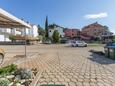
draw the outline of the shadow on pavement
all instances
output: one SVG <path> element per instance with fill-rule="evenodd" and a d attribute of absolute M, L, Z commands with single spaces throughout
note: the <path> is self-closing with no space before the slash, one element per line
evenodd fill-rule
<path fill-rule="evenodd" d="M 110 59 L 105 57 L 106 56 L 102 54 L 101 56 L 101 54 L 97 54 L 93 52 L 92 51 L 90 57 L 88 57 L 90 60 L 97 63 L 106 65 L 111 64 L 115 64 L 115 60 Z M 90 52 L 90 51 L 89 50 L 89 52 Z"/>
<path fill-rule="evenodd" d="M 26 56 L 24 55 L 15 55 L 14 58 L 24 58 Z"/>

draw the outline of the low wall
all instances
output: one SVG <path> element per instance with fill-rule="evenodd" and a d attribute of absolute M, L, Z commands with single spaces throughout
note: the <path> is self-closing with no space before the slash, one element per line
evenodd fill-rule
<path fill-rule="evenodd" d="M 0 45 L 25 45 L 25 43 L 26 42 L 0 42 Z M 30 45 L 30 43 L 26 43 L 28 45 Z"/>

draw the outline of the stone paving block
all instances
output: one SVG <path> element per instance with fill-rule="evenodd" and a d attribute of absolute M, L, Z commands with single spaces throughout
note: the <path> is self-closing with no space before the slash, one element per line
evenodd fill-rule
<path fill-rule="evenodd" d="M 110 69 L 106 68 L 108 67 L 112 67 L 113 71 L 115 67 L 115 61 L 111 60 L 113 61 L 107 59 L 103 57 L 103 58 L 97 55 L 96 56 L 92 56 L 92 53 L 88 51 L 93 48 L 92 47 L 90 49 L 89 47 L 85 48 L 77 48 L 65 47 L 65 45 L 39 45 L 33 47 L 29 46 L 31 48 L 27 50 L 29 51 L 33 51 L 34 50 L 31 50 L 35 48 L 37 52 L 38 52 L 42 55 L 36 55 L 35 57 L 31 58 L 23 59 L 22 63 L 20 64 L 19 65 L 20 68 L 37 68 L 40 70 L 44 70 L 44 71 L 41 76 L 38 82 L 38 86 L 41 83 L 47 83 L 51 84 L 60 83 L 62 84 L 63 83 L 67 84 L 69 86 L 115 86 L 115 73 L 111 72 Z M 106 62 L 113 62 L 112 64 L 108 64 L 108 65 L 100 63 L 103 61 Z M 9 64 L 13 62 L 15 60 L 10 60 L 5 64 Z M 97 50 L 95 49 L 99 50 L 101 48 L 94 48 L 93 49 Z M 60 58 L 60 66 L 59 64 L 59 60 Z M 59 59 L 58 58 L 59 55 Z"/>
<path fill-rule="evenodd" d="M 69 82 L 69 86 L 76 86 L 78 85 L 74 82 Z"/>
<path fill-rule="evenodd" d="M 97 83 L 92 83 L 91 81 L 90 86 L 97 86 Z"/>
<path fill-rule="evenodd" d="M 89 86 L 91 85 L 87 82 L 83 82 L 83 86 Z"/>
<path fill-rule="evenodd" d="M 104 83 L 97 83 L 98 86 L 104 86 Z"/>

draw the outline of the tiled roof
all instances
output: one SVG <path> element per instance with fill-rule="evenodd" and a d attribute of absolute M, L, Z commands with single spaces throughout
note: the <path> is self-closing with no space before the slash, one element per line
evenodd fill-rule
<path fill-rule="evenodd" d="M 96 22 L 96 23 L 91 24 L 84 27 L 81 29 L 86 29 L 92 27 L 104 27 L 104 26 Z"/>
<path fill-rule="evenodd" d="M 51 24 L 48 26 L 51 30 L 52 29 L 55 27 L 59 27 L 64 29 L 64 27 L 62 27 L 56 24 Z"/>

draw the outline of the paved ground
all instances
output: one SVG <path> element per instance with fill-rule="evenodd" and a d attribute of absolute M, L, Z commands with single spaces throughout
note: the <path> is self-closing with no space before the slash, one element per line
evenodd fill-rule
<path fill-rule="evenodd" d="M 115 61 L 102 57 L 104 56 L 99 56 L 89 52 L 89 50 L 94 49 L 94 50 L 103 51 L 103 47 L 95 47 L 79 48 L 75 48 L 69 47 L 65 45 L 34 45 L 32 46 L 28 46 L 27 49 L 27 58 L 25 58 L 22 56 L 24 51 L 24 47 L 22 46 L 0 46 L 6 49 L 6 57 L 4 62 L 3 65 L 6 65 L 11 63 L 15 63 L 19 66 L 17 67 L 28 68 L 38 68 L 39 73 L 40 72 L 38 76 L 37 74 L 36 81 L 38 78 L 37 85 L 38 86 L 41 84 L 64 84 L 67 86 L 115 86 Z M 19 56 L 16 56 L 17 55 Z"/>

